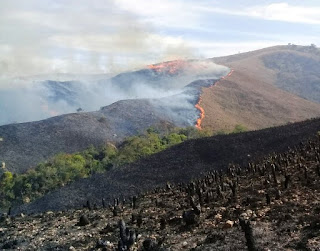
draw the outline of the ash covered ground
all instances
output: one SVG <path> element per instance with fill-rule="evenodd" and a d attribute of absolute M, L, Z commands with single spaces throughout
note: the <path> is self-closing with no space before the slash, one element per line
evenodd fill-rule
<path fill-rule="evenodd" d="M 50 211 L 41 214 L 31 215 L 22 214 L 14 217 L 3 215 L 0 222 L 0 240 L 2 249 L 21 250 L 139 250 L 143 251 L 160 250 L 275 250 L 320 250 L 320 203 L 319 199 L 320 161 L 320 139 L 318 135 L 313 138 L 296 144 L 285 152 L 269 154 L 245 165 L 230 164 L 226 174 L 215 170 L 190 182 L 170 184 L 143 193 L 136 197 L 129 198 L 125 201 L 121 198 L 116 198 L 112 204 L 94 204 L 88 200 L 84 209 L 54 212 Z"/>

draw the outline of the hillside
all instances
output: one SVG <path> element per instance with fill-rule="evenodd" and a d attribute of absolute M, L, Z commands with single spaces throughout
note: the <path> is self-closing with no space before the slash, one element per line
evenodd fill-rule
<path fill-rule="evenodd" d="M 67 114 L 40 121 L 0 126 L 0 136 L 3 140 L 0 144 L 0 162 L 4 161 L 10 171 L 21 173 L 56 154 L 62 152 L 70 153 L 83 150 L 91 144 L 97 146 L 109 141 L 116 143 L 120 142 L 126 137 L 142 132 L 150 126 L 165 124 L 184 127 L 196 125 L 197 119 L 205 115 L 201 127 L 210 128 L 216 131 L 230 131 L 239 124 L 249 129 L 259 129 L 303 120 L 320 116 L 320 104 L 299 97 L 293 93 L 309 98 L 317 102 L 318 65 L 319 54 L 313 52 L 307 47 L 278 46 L 241 54 L 207 60 L 173 61 L 148 66 L 148 68 L 137 71 L 119 74 L 108 81 L 100 81 L 94 90 L 80 88 L 76 82 L 48 82 L 53 103 L 58 102 L 75 103 L 71 110 L 76 110 L 81 101 L 95 103 L 102 86 L 106 87 L 110 92 L 107 96 L 113 96 L 113 92 L 128 99 L 119 101 L 103 107 L 98 111 Z M 216 80 L 229 72 L 228 67 L 234 69 L 231 75 L 217 82 Z M 304 84 L 307 88 L 301 88 L 302 79 Z M 202 104 L 195 107 L 200 99 Z M 136 98 L 145 95 L 149 98 Z M 201 87 L 203 93 L 199 99 Z M 222 65 L 215 65 L 213 61 Z M 283 89 L 288 89 L 291 93 Z"/>
<path fill-rule="evenodd" d="M 59 153 L 72 153 L 86 149 L 90 145 L 101 146 L 108 142 L 117 143 L 122 142 L 124 138 L 141 133 L 151 126 L 156 127 L 161 131 L 174 126 L 184 127 L 193 125 L 197 119 L 198 112 L 195 107 L 201 88 L 212 85 L 217 81 L 214 79 L 206 79 L 192 82 L 183 88 L 181 93 L 163 98 L 153 99 L 133 99 L 118 101 L 95 112 L 82 112 L 63 115 L 40 121 L 0 126 L 0 135 L 2 139 L 0 142 L 0 162 L 4 161 L 8 170 L 17 173 L 22 173 L 39 163 Z"/>
<path fill-rule="evenodd" d="M 100 82 L 98 86 L 104 86 L 106 89 L 98 89 L 92 97 L 92 89 L 85 100 L 92 98 L 90 102 L 94 103 L 96 98 L 103 99 L 104 91 L 108 91 L 109 95 L 131 97 L 134 93 L 139 92 L 138 96 L 145 96 L 150 98 L 132 98 L 118 101 L 106 106 L 101 107 L 99 111 L 89 112 L 81 112 L 62 115 L 39 121 L 24 123 L 19 123 L 0 126 L 0 136 L 3 140 L 0 144 L 0 162 L 5 162 L 8 170 L 19 173 L 23 172 L 54 155 L 63 152 L 70 153 L 83 150 L 90 145 L 100 146 L 108 142 L 119 143 L 126 137 L 141 133 L 151 126 L 161 127 L 166 124 L 173 126 L 185 127 L 194 125 L 199 115 L 199 111 L 195 107 L 202 87 L 207 87 L 215 84 L 216 80 L 227 73 L 229 68 L 211 63 L 202 63 L 201 61 L 187 62 L 174 61 L 175 72 L 162 72 L 168 68 L 148 69 L 120 74 L 110 80 L 112 85 L 108 82 Z M 45 82 L 52 90 L 52 102 L 63 102 L 70 103 L 77 101 L 73 110 L 77 108 L 81 95 L 86 96 L 83 89 L 77 87 L 81 83 L 71 82 L 52 82 Z M 150 92 L 155 94 L 150 96 Z"/>
<path fill-rule="evenodd" d="M 70 153 L 86 149 L 89 145 L 100 146 L 106 143 L 107 141 L 116 143 L 122 141 L 125 137 L 135 135 L 142 132 L 152 125 L 171 124 L 165 119 L 169 119 L 156 113 L 153 106 L 146 100 L 136 100 L 132 101 L 120 101 L 97 112 L 67 114 L 36 122 L 17 124 L 13 124 L 0 127 L 0 134 L 2 138 L 0 150 L 1 161 L 5 161 L 8 170 L 19 173 L 24 172 L 38 163 L 45 160 L 54 155 L 63 152 Z"/>
<path fill-rule="evenodd" d="M 193 178 L 199 177 L 203 173 L 214 170 L 226 169 L 229 163 L 245 165 L 250 161 L 256 160 L 273 152 L 284 152 L 290 147 L 297 146 L 301 141 L 305 141 L 309 138 L 317 134 L 320 129 L 320 119 L 316 119 L 279 127 L 244 133 L 218 136 L 188 141 L 142 160 L 132 164 L 115 169 L 103 174 L 98 174 L 86 179 L 82 179 L 46 195 L 32 203 L 23 205 L 19 208 L 14 209 L 14 213 L 25 213 L 38 212 L 50 210 L 63 210 L 82 206 L 88 199 L 93 203 L 100 204 L 102 199 L 107 201 L 112 201 L 115 197 L 132 195 L 144 190 L 153 188 L 158 186 L 165 185 L 167 181 L 172 182 L 188 182 Z"/>
<path fill-rule="evenodd" d="M 319 121 L 310 121 L 285 127 L 257 132 L 255 136 L 281 135 L 282 133 L 291 131 L 289 145 L 294 143 L 298 146 L 288 151 L 269 155 L 248 165 L 231 165 L 225 174 L 213 171 L 189 183 L 181 184 L 169 184 L 128 200 L 117 199 L 109 207 L 105 204 L 94 205 L 88 201 L 85 209 L 45 213 L 36 215 L 22 215 L 15 217 L 2 216 L 0 222 L 0 248 L 20 250 L 137 250 L 141 251 L 190 250 L 198 251 L 223 250 L 318 250 L 320 245 L 320 196 L 319 192 L 320 170 L 320 136 L 314 136 L 308 142 L 298 144 L 300 138 L 290 130 L 312 129 L 312 124 L 319 124 Z M 274 138 L 273 144 L 276 151 L 280 149 Z M 238 138 L 249 138 L 248 134 L 238 135 Z M 268 138 L 259 138 L 270 142 Z M 268 152 L 267 143 L 264 149 Z"/>
<path fill-rule="evenodd" d="M 247 53 L 211 59 L 216 63 L 230 67 L 234 70 L 233 74 L 229 77 L 219 82 L 219 84 L 211 88 L 203 88 L 202 105 L 205 111 L 206 116 L 203 122 L 203 127 L 208 127 L 217 130 L 229 130 L 237 124 L 241 124 L 251 129 L 258 129 L 302 120 L 320 115 L 319 93 L 320 80 L 319 76 L 320 68 L 320 54 L 317 49 L 308 47 L 288 46 L 276 46 Z"/>

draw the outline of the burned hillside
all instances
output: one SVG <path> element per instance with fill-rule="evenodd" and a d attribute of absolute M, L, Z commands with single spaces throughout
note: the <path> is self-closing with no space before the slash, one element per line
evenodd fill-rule
<path fill-rule="evenodd" d="M 13 217 L 3 215 L 1 219 L 1 235 L 2 249 L 43 250 L 196 250 L 318 250 L 320 243 L 320 193 L 320 139 L 319 135 L 305 142 L 299 142 L 285 152 L 267 155 L 258 161 L 253 161 L 244 166 L 230 164 L 225 172 L 212 171 L 203 176 L 188 183 L 171 183 L 130 198 L 116 198 L 108 206 L 103 199 L 99 204 L 86 201 L 84 209 L 44 213 L 36 215 L 21 215 Z"/>

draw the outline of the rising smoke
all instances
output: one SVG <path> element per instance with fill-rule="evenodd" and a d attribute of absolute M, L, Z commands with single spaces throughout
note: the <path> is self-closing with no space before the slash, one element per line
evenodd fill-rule
<path fill-rule="evenodd" d="M 7 35 L 0 40 L 0 125 L 5 124 L 38 120 L 62 114 L 74 112 L 80 107 L 85 111 L 92 111 L 122 99 L 153 98 L 159 98 L 175 95 L 182 92 L 183 87 L 196 79 L 203 77 L 218 77 L 226 73 L 226 68 L 203 62 L 198 62 L 196 68 L 187 69 L 174 76 L 159 74 L 151 70 L 128 73 L 117 78 L 108 77 L 131 69 L 140 69 L 153 62 L 161 62 L 166 60 L 191 58 L 199 56 L 195 54 L 196 50 L 183 41 L 183 39 L 157 33 L 151 25 L 139 19 L 127 10 L 120 8 L 116 0 L 96 0 L 89 4 L 87 0 L 76 0 L 58 1 L 46 0 L 2 0 L 0 11 L 0 32 Z M 175 102 L 171 101 L 170 106 L 175 107 L 180 105 L 187 106 L 190 102 L 184 103 L 188 99 L 180 97 Z M 61 76 L 69 80 L 61 82 Z M 197 68 L 201 68 L 200 75 Z"/>
<path fill-rule="evenodd" d="M 227 74 L 229 70 L 227 67 L 221 66 L 208 61 L 194 61 L 183 65 L 177 64 L 177 71 L 173 74 L 168 74 L 168 71 L 161 72 L 151 69 L 145 69 L 137 71 L 123 73 L 111 78 L 106 78 L 69 81 L 46 81 L 16 80 L 11 83 L 11 88 L 3 88 L 0 93 L 0 109 L 1 113 L 0 124 L 5 124 L 38 120 L 67 113 L 74 113 L 79 107 L 84 111 L 94 111 L 117 101 L 127 99 L 136 99 L 147 98 L 151 100 L 156 109 L 170 117 L 176 122 L 183 121 L 183 125 L 190 124 L 195 121 L 197 115 L 193 104 L 198 97 L 197 93 L 187 92 L 185 87 L 193 81 L 200 79 L 217 79 Z"/>

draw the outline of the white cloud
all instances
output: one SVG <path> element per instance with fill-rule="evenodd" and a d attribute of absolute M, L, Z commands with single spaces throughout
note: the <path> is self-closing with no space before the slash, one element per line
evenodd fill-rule
<path fill-rule="evenodd" d="M 248 11 L 249 15 L 255 17 L 262 18 L 270 20 L 274 20 L 290 22 L 297 23 L 316 24 L 320 24 L 320 7 L 313 7 L 293 6 L 286 3 L 275 3 L 265 6 L 261 6 L 250 8 Z"/>
<path fill-rule="evenodd" d="M 154 24 L 162 26 L 181 27 L 191 28 L 195 27 L 200 28 L 199 25 L 201 17 L 207 17 L 208 13 L 214 13 L 230 15 L 243 16 L 269 20 L 271 20 L 298 23 L 315 24 L 320 24 L 320 6 L 310 6 L 306 7 L 301 5 L 295 5 L 284 2 L 280 2 L 263 5 L 250 6 L 241 8 L 242 7 L 233 8 L 234 4 L 229 4 L 228 7 L 222 6 L 216 1 L 199 1 L 195 2 L 178 0 L 174 1 L 164 0 L 160 1 L 152 0 L 137 0 L 135 1 L 119 0 L 116 2 L 117 6 L 130 12 Z"/>
<path fill-rule="evenodd" d="M 76 1 L 72 0 L 60 1 L 44 0 L 48 6 L 41 5 L 42 1 L 32 1 L 31 8 L 17 0 L 4 0 L 0 5 L 5 6 L 0 12 L 0 32 L 8 34 L 0 40 L 0 56 L 0 68 L 3 74 L 11 76 L 40 74 L 54 72 L 66 72 L 71 71 L 75 73 L 86 71 L 90 73 L 103 73 L 116 70 L 117 71 L 140 66 L 166 59 L 174 59 L 184 57 L 190 57 L 192 49 L 181 37 L 158 33 L 148 21 L 140 18 L 134 13 L 126 8 L 122 8 L 113 0 L 97 0 L 90 2 L 82 0 Z M 169 9 L 173 9 L 171 5 L 164 6 L 156 13 L 159 17 Z M 130 8 L 134 8 L 134 4 L 127 3 Z"/>
<path fill-rule="evenodd" d="M 291 5 L 287 3 L 283 2 L 284 3 L 274 3 L 267 5 L 261 5 L 249 7 L 243 9 L 221 8 L 201 6 L 195 7 L 204 12 L 218 13 L 229 15 L 243 16 L 256 18 L 268 20 L 280 21 L 296 23 L 315 24 L 320 24 L 320 6 L 311 6 L 307 7 L 295 5 Z"/>
<path fill-rule="evenodd" d="M 263 48 L 272 46 L 279 45 L 279 43 L 271 41 L 261 41 L 243 42 L 237 41 L 239 42 L 211 42 L 197 41 L 195 40 L 190 42 L 192 46 L 196 47 L 197 46 L 201 49 L 203 57 L 207 58 L 214 57 L 230 55 L 236 54 L 240 52 L 246 52 Z"/>
<path fill-rule="evenodd" d="M 218 25 L 228 19 L 229 15 L 237 16 L 252 18 L 310 24 L 320 24 L 320 7 L 304 7 L 287 3 L 278 3 L 240 8 L 231 5 L 223 6 L 220 1 L 205 0 L 201 1 L 175 0 L 138 0 L 134 1 L 124 0 L 13 0 L 0 0 L 0 33 L 5 35 L 0 38 L 0 70 L 2 74 L 13 75 L 38 74 L 52 72 L 76 72 L 99 73 L 141 66 L 150 63 L 165 60 L 202 55 L 207 56 L 213 56 L 240 50 L 254 49 L 258 45 L 265 46 L 282 42 L 299 43 L 293 39 L 284 42 L 285 31 L 281 34 L 274 34 L 274 38 L 268 38 L 261 26 L 261 36 L 257 34 L 233 43 L 223 43 L 219 45 L 216 41 L 222 41 L 224 37 L 215 37 L 211 34 L 226 35 L 229 29 L 234 32 L 232 25 L 225 22 L 223 29 Z M 241 27 L 242 36 L 247 31 L 245 26 Z M 313 43 L 317 44 L 318 39 L 313 39 L 308 44 Z M 205 40 L 198 44 L 197 39 Z M 307 37 L 303 33 L 300 37 Z M 217 13 L 226 15 L 214 15 Z"/>
<path fill-rule="evenodd" d="M 199 20 L 201 17 L 202 13 L 198 11 L 197 6 L 202 3 L 197 2 L 181 0 L 169 1 L 171 0 L 139 0 L 133 1 L 121 0 L 117 0 L 115 3 L 119 8 L 127 11 L 138 17 L 141 20 L 159 29 L 172 28 L 182 28 L 202 30 L 204 28 L 199 25 Z"/>

